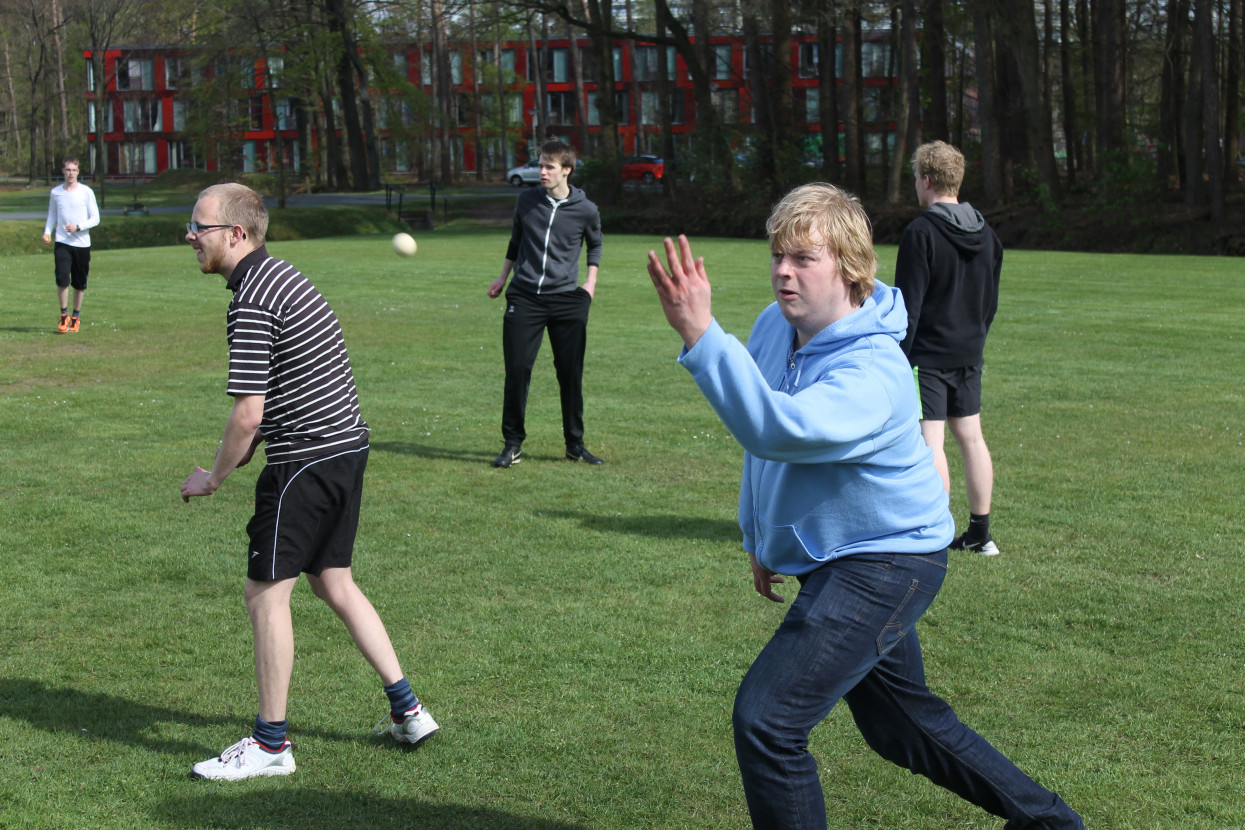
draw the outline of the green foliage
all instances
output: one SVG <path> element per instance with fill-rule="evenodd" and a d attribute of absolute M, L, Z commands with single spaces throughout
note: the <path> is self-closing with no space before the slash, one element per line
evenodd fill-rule
<path fill-rule="evenodd" d="M 444 725 L 440 737 L 411 753 L 371 740 L 368 730 L 386 707 L 377 681 L 333 615 L 301 585 L 293 598 L 298 649 L 289 712 L 300 770 L 293 777 L 215 787 L 188 779 L 188 767 L 245 735 L 255 711 L 249 629 L 241 598 L 245 534 L 258 462 L 236 472 L 215 497 L 183 505 L 176 488 L 194 464 L 209 464 L 228 410 L 221 279 L 199 273 L 185 247 L 97 253 L 80 335 L 58 335 L 46 258 L 0 257 L 0 344 L 8 363 L 0 395 L 5 454 L 0 486 L 0 631 L 0 823 L 13 830 L 248 828 L 466 828 L 524 830 L 736 829 L 748 825 L 731 747 L 730 708 L 737 682 L 786 610 L 754 597 L 734 518 L 741 453 L 675 360 L 679 347 L 653 295 L 643 258 L 659 237 L 610 235 L 593 312 L 586 371 L 588 446 L 607 461 L 594 470 L 562 461 L 556 382 L 546 350 L 535 371 L 523 465 L 503 472 L 488 465 L 500 447 L 500 303 L 484 296 L 505 251 L 505 230 L 422 233 L 416 259 L 395 258 L 385 235 L 273 244 L 273 252 L 304 269 L 342 318 L 374 442 L 354 573 L 385 620 L 416 691 Z M 1241 549 L 1245 547 L 1239 354 L 1225 344 L 1245 295 L 1235 260 L 1188 257 L 1096 256 L 1008 251 L 1001 308 L 988 346 L 984 422 L 996 469 L 994 529 L 1004 555 L 992 560 L 961 554 L 920 630 L 931 683 L 970 725 L 1085 814 L 1088 826 L 1128 830 L 1245 827 L 1239 789 L 1245 712 Z M 1001 822 L 871 754 L 840 705 L 812 735 L 835 827 L 988 830 Z M 716 319 L 741 337 L 770 298 L 764 242 L 695 239 L 713 282 Z M 953 511 L 964 522 L 963 476 L 952 451 Z M 1172 273 L 1201 287 L 1172 299 Z M 889 281 L 896 250 L 881 249 L 882 278 Z"/>

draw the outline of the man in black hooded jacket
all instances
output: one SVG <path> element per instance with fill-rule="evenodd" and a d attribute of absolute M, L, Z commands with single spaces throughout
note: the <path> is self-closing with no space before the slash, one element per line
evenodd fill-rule
<path fill-rule="evenodd" d="M 949 144 L 939 141 L 919 146 L 912 159 L 917 197 L 924 211 L 906 228 L 899 246 L 895 283 L 902 293 L 908 312 L 908 330 L 901 345 L 916 373 L 922 409 L 922 432 L 949 493 L 951 487 L 943 440 L 948 426 L 962 453 L 970 515 L 969 528 L 952 542 L 950 548 L 971 550 L 988 556 L 1000 553 L 988 526 L 993 483 L 992 461 L 980 427 L 981 384 L 986 336 L 997 310 L 1003 251 L 997 236 L 976 209 L 957 200 L 965 169 L 963 154 Z"/>

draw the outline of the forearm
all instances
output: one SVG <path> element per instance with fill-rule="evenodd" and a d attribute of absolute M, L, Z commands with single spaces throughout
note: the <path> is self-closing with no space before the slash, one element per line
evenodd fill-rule
<path fill-rule="evenodd" d="M 260 439 L 259 426 L 263 413 L 263 396 L 244 396 L 236 399 L 234 407 L 226 424 L 221 442 L 216 454 L 214 462 L 206 483 L 208 488 L 213 491 L 217 490 L 228 476 L 239 466 L 248 461 L 257 443 Z"/>
<path fill-rule="evenodd" d="M 595 290 L 599 269 L 594 264 L 587 267 L 587 277 L 582 287 L 590 294 L 595 296 Z"/>

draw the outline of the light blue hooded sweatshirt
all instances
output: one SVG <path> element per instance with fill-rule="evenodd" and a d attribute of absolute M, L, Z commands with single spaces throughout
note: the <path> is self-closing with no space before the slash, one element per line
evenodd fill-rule
<path fill-rule="evenodd" d="M 745 449 L 739 508 L 743 545 L 769 571 L 799 576 L 837 558 L 864 553 L 932 553 L 947 547 L 955 533 L 947 495 L 920 430 L 916 386 L 911 368 L 899 345 L 907 326 L 907 311 L 899 290 L 876 282 L 874 293 L 861 307 L 818 333 L 803 347 L 793 352 L 795 331 L 775 302 L 758 316 L 746 347 L 714 321 L 698 342 L 679 357 L 730 432 Z"/>

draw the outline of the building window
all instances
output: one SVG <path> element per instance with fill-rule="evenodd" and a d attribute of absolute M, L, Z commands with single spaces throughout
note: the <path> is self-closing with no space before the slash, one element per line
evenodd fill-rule
<path fill-rule="evenodd" d="M 731 44 L 721 44 L 713 47 L 714 56 L 713 65 L 712 78 L 716 80 L 727 80 L 732 77 Z"/>
<path fill-rule="evenodd" d="M 97 124 L 96 107 L 93 103 L 87 107 L 88 119 L 88 132 L 98 132 L 109 133 L 114 131 L 114 119 L 113 112 L 114 102 L 110 101 L 104 101 L 100 103 L 100 108 L 103 118 L 103 122 L 102 129 L 97 130 Z"/>
<path fill-rule="evenodd" d="M 248 110 L 249 118 L 249 128 L 253 131 L 264 130 L 264 98 L 257 96 L 250 98 Z"/>
<path fill-rule="evenodd" d="M 154 83 L 153 60 L 149 58 L 118 58 L 116 62 L 116 88 L 120 91 L 147 91 L 154 90 Z"/>
<path fill-rule="evenodd" d="M 138 132 L 158 132 L 163 130 L 160 101 L 156 99 L 128 99 L 123 102 L 125 131 L 129 133 Z"/>
<path fill-rule="evenodd" d="M 152 141 L 145 142 L 118 142 L 108 143 L 109 169 L 121 175 L 154 175 L 156 171 L 156 142 Z"/>
<path fill-rule="evenodd" d="M 455 51 L 449 54 L 450 64 L 451 84 L 460 86 L 463 82 L 463 64 L 462 53 Z"/>
<path fill-rule="evenodd" d="M 802 78 L 814 78 L 819 76 L 819 44 L 814 42 L 799 43 L 798 54 L 798 75 Z"/>
<path fill-rule="evenodd" d="M 175 140 L 167 142 L 169 166 L 172 169 L 196 168 L 203 169 L 205 164 L 194 151 L 192 142 Z"/>
<path fill-rule="evenodd" d="M 710 93 L 715 111 L 722 123 L 736 123 L 739 119 L 739 94 L 737 89 L 715 89 Z"/>
<path fill-rule="evenodd" d="M 811 87 L 803 90 L 805 97 L 805 107 L 804 118 L 805 122 L 810 124 L 819 123 L 820 119 L 820 88 Z"/>
<path fill-rule="evenodd" d="M 295 111 L 293 103 L 290 98 L 282 98 L 277 101 L 275 109 L 276 126 L 278 130 L 289 130 L 296 129 L 296 124 Z"/>
<path fill-rule="evenodd" d="M 188 109 L 188 101 L 180 99 L 173 99 L 173 131 L 180 132 L 186 129 Z"/>
<path fill-rule="evenodd" d="M 616 90 L 614 96 L 615 110 L 619 125 L 626 125 L 631 123 L 630 112 L 630 90 Z M 596 93 L 590 93 L 588 97 L 588 121 L 590 126 L 600 126 L 601 122 Z"/>
<path fill-rule="evenodd" d="M 186 89 L 189 85 L 189 65 L 179 56 L 168 56 L 164 58 L 165 76 L 165 89 Z"/>
<path fill-rule="evenodd" d="M 555 48 L 546 51 L 549 56 L 549 63 L 547 78 L 553 83 L 565 83 L 570 81 L 569 62 L 569 50 L 565 48 Z"/>
<path fill-rule="evenodd" d="M 265 79 L 268 86 L 272 89 L 276 89 L 281 87 L 281 78 L 284 71 L 284 61 L 282 57 L 271 57 L 266 59 L 267 74 Z"/>
<path fill-rule="evenodd" d="M 86 62 L 86 72 L 87 78 L 86 82 L 88 91 L 95 92 L 95 76 L 93 60 L 88 59 Z"/>
<path fill-rule="evenodd" d="M 889 44 L 884 41 L 861 43 L 861 54 L 862 74 L 863 78 L 879 78 L 890 77 L 890 49 Z"/>
<path fill-rule="evenodd" d="M 575 101 L 575 93 L 571 91 L 556 91 L 547 93 L 546 97 L 547 101 L 549 122 L 547 126 L 573 126 L 577 124 L 577 115 Z"/>
<path fill-rule="evenodd" d="M 638 81 L 655 81 L 660 80 L 659 75 L 660 68 L 659 57 L 664 52 L 666 63 L 666 78 L 674 81 L 676 74 L 676 52 L 674 47 L 636 46 L 636 61 L 633 67 L 633 78 Z"/>

